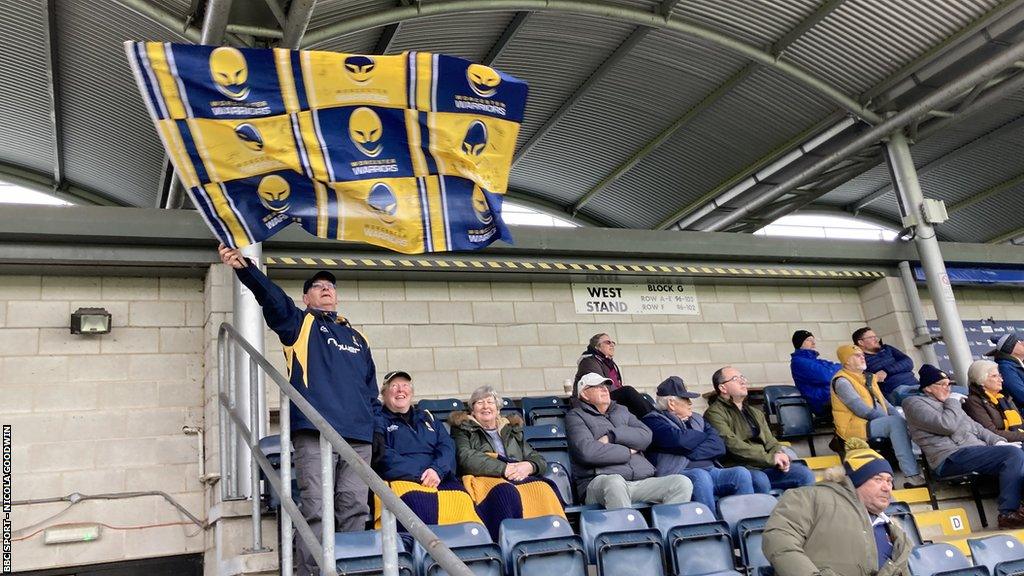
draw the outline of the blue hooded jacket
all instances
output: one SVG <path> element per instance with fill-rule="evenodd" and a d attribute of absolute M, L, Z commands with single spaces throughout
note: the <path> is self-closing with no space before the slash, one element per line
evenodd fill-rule
<path fill-rule="evenodd" d="M 866 354 L 867 372 L 875 373 L 883 369 L 887 374 L 884 382 L 880 384 L 883 394 L 888 395 L 896 388 L 903 385 L 918 386 L 919 383 L 913 372 L 913 360 L 901 351 L 887 344 L 883 344 L 880 350 L 874 354 Z"/>
<path fill-rule="evenodd" d="M 346 320 L 332 312 L 298 308 L 282 289 L 271 282 L 250 259 L 247 267 L 235 270 L 236 275 L 243 284 L 250 289 L 261 307 L 266 324 L 276 333 L 284 346 L 290 383 L 328 422 L 344 438 L 368 443 L 372 441 L 376 418 L 381 409 L 373 359 L 367 341 Z M 311 422 L 291 403 L 290 416 L 291 430 L 316 430 Z"/>
<path fill-rule="evenodd" d="M 726 446 L 718 432 L 699 415 L 693 413 L 686 423 L 674 414 L 667 411 L 653 410 L 643 417 L 642 422 L 650 428 L 653 436 L 646 454 L 655 465 L 658 477 L 679 473 L 688 468 L 700 468 L 716 465 L 716 459 L 726 455 Z"/>
<path fill-rule="evenodd" d="M 1024 367 L 1019 360 L 1010 355 L 1001 352 L 996 355 L 996 361 L 1000 373 L 1003 378 L 1003 391 L 1008 393 L 1019 406 L 1024 406 Z"/>
<path fill-rule="evenodd" d="M 797 349 L 791 355 L 791 372 L 794 383 L 809 404 L 814 413 L 821 415 L 831 410 L 831 379 L 842 368 L 841 364 L 819 358 L 819 353 L 812 349 Z"/>
<path fill-rule="evenodd" d="M 383 409 L 378 422 L 378 432 L 384 436 L 377 465 L 378 471 L 382 478 L 389 481 L 400 480 L 419 482 L 422 474 L 428 468 L 433 468 L 443 482 L 450 474 L 453 479 L 456 465 L 456 455 L 454 443 L 442 422 L 434 420 L 433 416 L 427 411 L 412 406 L 407 416 Z"/>

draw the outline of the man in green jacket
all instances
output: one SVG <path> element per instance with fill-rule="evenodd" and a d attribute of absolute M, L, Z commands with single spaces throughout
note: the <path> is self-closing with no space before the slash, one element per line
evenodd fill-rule
<path fill-rule="evenodd" d="M 860 439 L 854 439 L 847 443 L 847 455 L 842 467 L 835 467 L 826 471 L 826 481 L 814 486 L 787 491 L 782 497 L 767 522 L 761 548 L 778 576 L 834 575 L 893 576 L 909 574 L 908 559 L 913 545 L 900 526 L 885 515 L 892 491 L 893 470 L 886 460 Z"/>
<path fill-rule="evenodd" d="M 785 489 L 814 484 L 815 480 L 814 474 L 805 464 L 792 462 L 794 454 L 774 437 L 762 411 L 746 405 L 748 380 L 737 368 L 726 366 L 715 372 L 711 379 L 718 395 L 710 404 L 704 415 L 705 420 L 717 429 L 726 445 L 727 452 L 726 457 L 722 459 L 725 466 L 745 466 L 750 469 L 755 493 L 767 493 L 772 489 Z"/>

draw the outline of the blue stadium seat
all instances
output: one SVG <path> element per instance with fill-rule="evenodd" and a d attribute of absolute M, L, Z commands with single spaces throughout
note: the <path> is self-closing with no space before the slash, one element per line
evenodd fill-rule
<path fill-rule="evenodd" d="M 646 521 L 638 510 L 630 508 L 620 509 L 583 511 L 580 518 L 580 533 L 587 550 L 589 562 L 597 566 L 598 575 L 642 574 L 648 576 L 664 575 L 664 548 L 662 536 L 658 530 L 649 528 Z"/>
<path fill-rule="evenodd" d="M 923 543 L 918 526 L 908 503 L 902 502 L 892 502 L 887 508 L 885 512 L 890 518 L 898 522 L 910 540 L 912 545 L 917 546 Z"/>
<path fill-rule="evenodd" d="M 572 490 L 572 480 L 565 466 L 558 461 L 548 462 L 548 468 L 544 476 L 546 478 L 553 482 L 557 488 L 557 492 L 563 506 L 564 507 L 573 505 L 574 501 Z"/>
<path fill-rule="evenodd" d="M 564 416 L 567 410 L 563 399 L 555 396 L 550 396 L 546 397 L 523 397 L 520 402 L 527 425 L 535 425 L 561 421 L 564 425 Z"/>
<path fill-rule="evenodd" d="M 439 539 L 445 543 L 473 572 L 477 576 L 503 576 L 504 571 L 501 548 L 493 542 L 486 528 L 481 524 L 473 522 L 437 526 L 433 525 L 429 527 Z M 447 572 L 436 563 L 426 550 L 417 542 L 414 546 L 414 559 L 418 576 L 447 576 Z"/>
<path fill-rule="evenodd" d="M 523 413 L 521 409 L 515 405 L 513 401 L 507 398 L 502 398 L 502 405 L 500 411 L 500 415 L 509 418 L 516 416 L 523 418 Z"/>
<path fill-rule="evenodd" d="M 909 567 L 911 576 L 984 576 L 989 574 L 985 566 L 973 566 L 968 558 L 958 549 L 948 543 L 936 543 L 918 546 L 913 549 L 909 558 Z"/>
<path fill-rule="evenodd" d="M 651 508 L 652 525 L 663 534 L 671 571 L 674 576 L 704 576 L 714 574 L 739 574 L 734 569 L 733 547 L 727 523 L 718 520 L 707 506 L 694 502 L 680 504 L 661 504 Z"/>
<path fill-rule="evenodd" d="M 259 439 L 259 448 L 275 470 L 280 470 L 281 454 L 281 439 L 280 435 L 271 435 Z M 271 485 L 262 469 L 260 469 L 260 478 L 263 483 L 263 491 L 266 496 L 267 508 L 272 511 L 277 511 L 280 507 L 280 497 Z M 293 500 L 297 505 L 299 502 L 299 490 L 297 481 L 293 471 L 292 478 L 292 496 Z"/>
<path fill-rule="evenodd" d="M 813 442 L 810 438 L 814 432 L 813 414 L 806 400 L 795 386 L 780 385 L 765 386 L 765 408 L 769 422 L 776 425 L 777 432 L 776 436 L 780 439 L 786 440 L 808 438 L 808 445 L 812 456 L 816 456 Z"/>
<path fill-rule="evenodd" d="M 504 557 L 507 574 L 511 576 L 587 576 L 587 565 L 586 552 L 581 538 L 574 534 L 566 519 L 556 516 L 542 516 L 528 519 L 507 519 L 502 521 L 499 531 L 499 541 Z"/>
<path fill-rule="evenodd" d="M 774 423 L 778 419 L 774 418 L 778 414 L 777 405 L 781 398 L 803 398 L 797 386 L 787 385 L 771 385 L 764 387 L 764 409 L 770 422 Z"/>
<path fill-rule="evenodd" d="M 453 398 L 446 399 L 425 399 L 417 401 L 417 407 L 423 410 L 428 410 L 434 416 L 435 420 L 446 420 L 449 414 L 454 411 L 467 410 L 463 401 Z"/>
<path fill-rule="evenodd" d="M 335 533 L 335 556 L 338 573 L 350 576 L 380 574 L 383 570 L 382 545 L 382 538 L 380 530 L 340 533 Z M 403 549 L 398 552 L 399 576 L 414 576 L 414 567 L 411 555 Z"/>
<path fill-rule="evenodd" d="M 761 545 L 765 522 L 777 503 L 776 497 L 766 494 L 748 494 L 723 497 L 718 501 L 719 517 L 729 525 L 733 540 L 739 547 L 742 565 L 751 571 L 770 565 L 762 552 Z"/>
<path fill-rule="evenodd" d="M 530 444 L 534 449 L 543 448 L 567 448 L 567 439 L 563 423 L 548 423 L 546 424 L 526 426 L 523 431 L 524 435 L 524 440 Z"/>
<path fill-rule="evenodd" d="M 1024 545 L 1015 537 L 1005 534 L 998 534 L 988 537 L 971 539 L 967 541 L 973 561 L 976 566 L 984 566 L 988 569 L 991 576 L 1006 576 L 1024 574 Z"/>

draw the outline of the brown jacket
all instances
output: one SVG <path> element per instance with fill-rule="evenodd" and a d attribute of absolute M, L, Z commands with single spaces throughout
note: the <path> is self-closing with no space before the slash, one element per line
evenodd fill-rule
<path fill-rule="evenodd" d="M 1024 432 L 1019 429 L 1008 430 L 1004 429 L 1004 422 L 1003 413 L 999 406 L 992 403 L 985 393 L 982 387 L 971 383 L 968 397 L 963 407 L 965 412 L 974 420 L 990 431 L 1011 442 L 1019 442 L 1024 441 Z M 1015 404 L 1008 394 L 1004 394 L 1006 401 L 1016 410 Z"/>

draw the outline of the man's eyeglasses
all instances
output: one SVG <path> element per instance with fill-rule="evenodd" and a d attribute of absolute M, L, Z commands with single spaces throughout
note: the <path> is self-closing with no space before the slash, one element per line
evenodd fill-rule
<path fill-rule="evenodd" d="M 864 336 L 860 338 L 860 340 L 867 341 L 875 341 L 880 339 L 877 335 L 872 335 L 870 336 Z"/>
<path fill-rule="evenodd" d="M 336 291 L 336 285 L 326 282 L 316 282 L 309 287 L 323 290 Z"/>
<path fill-rule="evenodd" d="M 734 381 L 742 381 L 746 382 L 749 380 L 745 376 L 741 374 L 738 374 L 726 380 L 722 384 L 728 383 Z"/>
<path fill-rule="evenodd" d="M 603 340 L 605 341 L 601 341 L 597 344 L 602 345 L 606 345 L 613 346 L 613 347 L 617 345 L 615 341 L 609 340 Z"/>
<path fill-rule="evenodd" d="M 931 386 L 936 386 L 944 388 L 949 388 L 953 385 L 950 381 L 946 381 L 944 382 L 936 382 L 930 385 Z"/>

